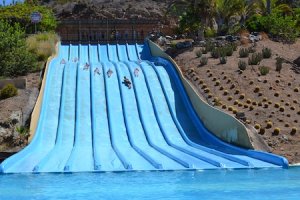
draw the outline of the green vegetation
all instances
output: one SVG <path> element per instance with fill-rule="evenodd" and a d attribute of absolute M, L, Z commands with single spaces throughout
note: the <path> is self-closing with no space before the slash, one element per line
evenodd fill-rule
<path fill-rule="evenodd" d="M 254 53 L 250 56 L 252 57 L 249 57 L 248 62 L 249 65 L 257 65 L 262 61 L 263 57 L 262 53 Z"/>
<path fill-rule="evenodd" d="M 200 59 L 200 66 L 203 66 L 207 64 L 208 62 L 208 58 L 204 56 L 203 55 Z"/>
<path fill-rule="evenodd" d="M 39 70 L 46 60 L 55 50 L 55 44 L 58 40 L 57 35 L 51 32 L 56 29 L 57 23 L 51 9 L 44 6 L 37 5 L 37 1 L 27 1 L 23 4 L 18 4 L 4 7 L 0 7 L 0 77 L 14 77 L 27 74 L 29 72 Z M 42 21 L 37 24 L 37 30 L 43 32 L 36 35 L 30 35 L 27 39 L 26 36 L 34 32 L 34 25 L 30 19 L 30 14 L 34 11 L 39 11 L 42 15 Z"/>
<path fill-rule="evenodd" d="M 239 60 L 238 65 L 239 69 L 244 71 L 245 70 L 246 70 L 247 65 L 245 61 L 241 60 Z"/>
<path fill-rule="evenodd" d="M 18 90 L 17 89 L 14 85 L 10 84 L 7 84 L 0 92 L 0 99 L 4 99 L 12 97 L 17 95 L 18 94 Z"/>
<path fill-rule="evenodd" d="M 20 127 L 16 127 L 16 131 L 21 135 L 26 136 L 28 137 L 30 132 L 29 128 L 24 126 L 18 126 Z"/>
<path fill-rule="evenodd" d="M 263 66 L 262 65 L 259 69 L 261 75 L 263 76 L 268 74 L 269 72 L 269 67 Z"/>
<path fill-rule="evenodd" d="M 33 11 L 37 11 L 41 13 L 42 17 L 42 21 L 41 22 L 37 24 L 37 29 L 42 32 L 47 31 L 54 31 L 57 25 L 57 22 L 51 9 L 47 7 L 33 4 L 34 3 L 24 3 L 22 4 L 18 4 L 10 6 L 2 7 L 0 7 L 0 20 L 10 21 L 10 24 L 18 23 L 21 27 L 23 27 L 26 33 L 34 33 L 34 25 L 35 24 L 31 23 L 30 15 Z"/>
<path fill-rule="evenodd" d="M 245 58 L 249 56 L 249 52 L 247 48 L 242 48 L 239 50 L 239 54 L 240 58 Z"/>
<path fill-rule="evenodd" d="M 280 57 L 277 57 L 276 60 L 276 71 L 280 73 L 282 68 L 282 66 L 284 59 Z"/>
<path fill-rule="evenodd" d="M 26 40 L 27 47 L 29 51 L 37 56 L 37 60 L 40 62 L 45 62 L 47 59 L 49 57 L 55 53 L 55 45 L 58 41 L 59 40 L 58 36 L 54 33 L 49 32 L 47 33 L 41 33 L 34 35 L 29 36 Z"/>
<path fill-rule="evenodd" d="M 203 36 L 212 37 L 216 35 L 235 34 L 246 28 L 250 31 L 263 32 L 270 34 L 272 38 L 288 42 L 294 42 L 299 35 L 300 31 L 300 9 L 294 1 L 272 0 L 255 0 L 251 1 L 243 0 L 197 0 L 193 1 L 185 0 L 177 0 L 172 2 L 166 14 L 177 17 L 179 21 L 178 32 L 181 33 L 186 33 L 193 37 L 203 39 Z M 217 27 L 211 25 L 216 21 Z"/>
<path fill-rule="evenodd" d="M 27 50 L 26 46 L 25 37 L 25 33 L 21 27 L 17 24 L 11 25 L 4 21 L 0 21 L 0 67 L 1 65 L 0 72 L 0 76 L 13 77 L 21 75 L 25 75 L 27 73 L 32 69 L 35 64 L 35 56 Z"/>
<path fill-rule="evenodd" d="M 272 55 L 272 50 L 271 49 L 266 47 L 267 48 L 263 48 L 262 51 L 263 58 L 270 58 Z"/>

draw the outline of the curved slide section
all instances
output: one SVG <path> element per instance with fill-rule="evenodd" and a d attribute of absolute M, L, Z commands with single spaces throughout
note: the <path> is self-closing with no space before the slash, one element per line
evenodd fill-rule
<path fill-rule="evenodd" d="M 2 162 L 0 170 L 5 173 L 34 172 L 71 172 L 104 171 L 157 170 L 212 169 L 229 168 L 245 168 L 286 167 L 288 162 L 283 158 L 272 154 L 240 148 L 224 142 L 208 131 L 194 109 L 176 68 L 170 61 L 164 58 L 151 56 L 148 44 L 105 44 L 72 44 L 68 45 L 60 45 L 58 56 L 49 63 L 47 76 L 40 115 L 35 135 L 31 143 L 22 151 Z M 123 82 L 125 76 L 131 83 L 130 87 Z"/>

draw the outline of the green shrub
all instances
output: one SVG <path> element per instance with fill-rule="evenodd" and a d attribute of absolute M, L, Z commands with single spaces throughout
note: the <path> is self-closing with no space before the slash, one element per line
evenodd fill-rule
<path fill-rule="evenodd" d="M 195 55 L 196 53 L 196 57 L 200 58 L 202 55 L 202 54 L 201 50 L 197 50 L 199 51 L 196 51 Z"/>
<path fill-rule="evenodd" d="M 205 45 L 205 48 L 206 52 L 211 52 L 215 47 L 215 46 L 212 42 L 208 41 Z M 202 51 L 202 53 L 203 53 L 203 52 Z"/>
<path fill-rule="evenodd" d="M 18 24 L 11 25 L 7 22 L 0 20 L 0 76 L 13 77 L 21 75 L 25 75 L 27 73 L 32 69 L 36 62 L 36 58 L 34 54 L 27 49 L 25 39 L 25 33 Z"/>
<path fill-rule="evenodd" d="M 249 52 L 248 49 L 244 48 L 242 48 L 239 50 L 239 54 L 240 58 L 245 58 L 249 56 Z"/>
<path fill-rule="evenodd" d="M 226 64 L 227 62 L 227 58 L 223 56 L 221 57 L 220 58 L 220 64 Z"/>
<path fill-rule="evenodd" d="M 263 48 L 262 51 L 263 58 L 270 58 L 272 54 L 272 52 L 270 48 Z"/>
<path fill-rule="evenodd" d="M 216 59 L 220 57 L 221 53 L 220 50 L 222 49 L 218 48 L 214 48 L 211 52 L 211 56 Z"/>
<path fill-rule="evenodd" d="M 222 48 L 222 53 L 221 53 L 224 57 L 224 55 L 227 56 L 232 56 L 233 54 L 233 50 L 234 52 L 233 46 L 230 44 L 227 45 Z"/>
<path fill-rule="evenodd" d="M 20 135 L 29 136 L 29 132 L 30 132 L 29 128 L 28 128 L 24 126 L 18 126 L 20 127 L 16 127 L 16 130 Z"/>
<path fill-rule="evenodd" d="M 17 89 L 14 85 L 10 84 L 7 84 L 0 92 L 0 99 L 4 99 L 12 97 L 17 95 L 18 94 L 18 90 Z"/>
<path fill-rule="evenodd" d="M 263 66 L 262 66 L 258 69 L 260 70 L 260 74 L 263 75 L 263 76 L 268 74 L 269 72 L 269 67 Z"/>
<path fill-rule="evenodd" d="M 12 24 L 16 23 L 20 24 L 20 26 L 24 28 L 26 33 L 33 33 L 35 29 L 35 25 L 31 22 L 30 15 L 33 11 L 37 11 L 41 13 L 42 14 L 42 18 L 41 22 L 37 24 L 38 28 L 38 31 L 55 31 L 57 24 L 54 14 L 51 8 L 50 7 L 31 4 L 29 3 L 22 3 L 14 5 L 3 7 L 1 9 L 0 16 L 0 20 L 6 20 L 10 22 Z"/>
<path fill-rule="evenodd" d="M 26 40 L 26 44 L 29 51 L 33 53 L 37 56 L 38 61 L 46 61 L 48 57 L 55 53 L 55 45 L 58 41 L 59 40 L 58 36 L 54 33 L 42 33 L 38 34 L 29 36 Z"/>
<path fill-rule="evenodd" d="M 208 58 L 204 56 L 203 55 L 200 59 L 200 65 L 203 66 L 207 64 L 208 62 Z"/>
<path fill-rule="evenodd" d="M 242 70 L 246 70 L 247 65 L 245 61 L 241 60 L 239 60 L 238 65 L 239 69 Z"/>
<path fill-rule="evenodd" d="M 249 57 L 248 62 L 249 65 L 257 65 L 261 62 L 263 57 L 261 53 L 254 53 L 250 56 L 252 57 Z"/>
<path fill-rule="evenodd" d="M 204 31 L 204 36 L 207 38 L 215 37 L 216 35 L 216 31 L 214 29 L 208 28 Z"/>
<path fill-rule="evenodd" d="M 284 59 L 280 57 L 277 57 L 276 60 L 276 71 L 280 73 L 282 68 L 282 66 Z"/>

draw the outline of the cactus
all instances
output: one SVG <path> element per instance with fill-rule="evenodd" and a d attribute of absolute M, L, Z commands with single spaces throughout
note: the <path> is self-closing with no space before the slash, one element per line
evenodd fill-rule
<path fill-rule="evenodd" d="M 239 60 L 238 65 L 238 67 L 239 69 L 244 71 L 245 69 L 246 71 L 247 66 L 246 62 L 242 60 Z"/>
<path fill-rule="evenodd" d="M 262 65 L 259 69 L 261 75 L 264 76 L 268 74 L 270 70 L 269 67 L 263 66 Z"/>
<path fill-rule="evenodd" d="M 250 56 L 252 57 L 249 57 L 248 62 L 249 65 L 258 65 L 261 61 L 263 58 L 262 54 L 260 53 L 255 53 Z"/>
<path fill-rule="evenodd" d="M 270 128 L 274 125 L 273 124 L 271 121 L 268 121 L 266 127 L 267 128 L 269 129 Z"/>
<path fill-rule="evenodd" d="M 276 71 L 280 73 L 282 68 L 283 60 L 283 58 L 279 57 L 277 57 L 276 60 Z"/>
<path fill-rule="evenodd" d="M 272 55 L 272 50 L 269 48 L 263 48 L 262 51 L 263 58 L 270 58 Z"/>
<path fill-rule="evenodd" d="M 227 62 L 227 58 L 223 56 L 219 58 L 220 60 L 220 64 L 226 64 Z"/>
<path fill-rule="evenodd" d="M 208 58 L 204 56 L 203 55 L 200 59 L 200 66 L 203 66 L 207 64 L 208 62 Z"/>
<path fill-rule="evenodd" d="M 280 112 L 284 112 L 285 109 L 282 105 L 279 109 Z"/>
<path fill-rule="evenodd" d="M 240 58 L 245 58 L 249 56 L 249 50 L 245 48 L 241 48 L 239 51 L 239 54 Z"/>
<path fill-rule="evenodd" d="M 297 131 L 297 128 L 296 127 L 292 127 L 290 134 L 293 135 L 295 135 Z"/>
<path fill-rule="evenodd" d="M 254 127 L 257 131 L 258 130 L 261 128 L 260 124 L 255 124 Z"/>
<path fill-rule="evenodd" d="M 279 135 L 280 131 L 280 128 L 276 127 L 273 131 L 273 135 Z"/>
<path fill-rule="evenodd" d="M 196 54 L 195 52 L 197 58 L 201 58 L 202 57 L 202 53 L 199 49 L 197 52 L 196 50 Z"/>

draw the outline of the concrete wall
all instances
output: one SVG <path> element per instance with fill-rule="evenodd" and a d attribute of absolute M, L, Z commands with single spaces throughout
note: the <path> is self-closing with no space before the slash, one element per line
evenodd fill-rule
<path fill-rule="evenodd" d="M 196 90 L 193 85 L 189 83 L 189 82 L 183 75 L 178 65 L 174 61 L 174 60 L 159 48 L 156 44 L 149 40 L 149 45 L 153 56 L 158 56 L 166 59 L 173 63 L 176 69 L 183 84 L 193 106 L 198 116 L 202 121 L 206 128 L 212 133 L 224 141 L 243 147 L 253 149 L 250 139 L 248 135 L 246 127 L 239 121 L 235 118 L 228 114 L 213 107 L 208 104 L 197 94 Z"/>
<path fill-rule="evenodd" d="M 41 87 L 38 98 L 37 99 L 35 106 L 31 115 L 30 130 L 29 143 L 32 140 L 36 130 L 40 115 L 41 107 L 43 99 L 45 87 L 46 80 L 48 72 L 49 66 L 50 63 L 52 59 L 56 57 L 58 52 L 58 42 L 56 46 L 56 51 L 55 55 L 52 55 L 52 56 L 48 58 L 46 66 L 45 71 L 43 78 Z"/>
<path fill-rule="evenodd" d="M 9 84 L 13 84 L 16 88 L 21 89 L 26 89 L 26 79 L 24 78 L 20 78 L 16 79 L 8 79 L 0 80 L 0 91 L 5 85 Z"/>

